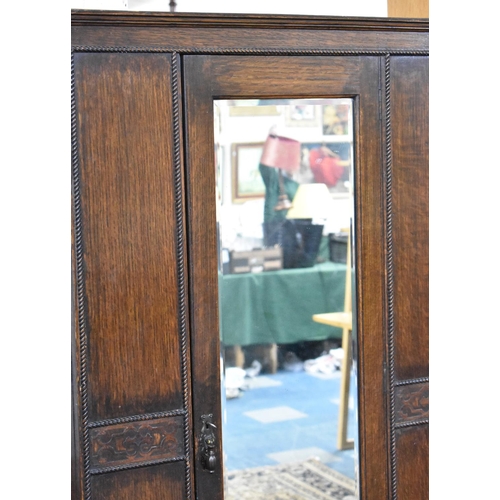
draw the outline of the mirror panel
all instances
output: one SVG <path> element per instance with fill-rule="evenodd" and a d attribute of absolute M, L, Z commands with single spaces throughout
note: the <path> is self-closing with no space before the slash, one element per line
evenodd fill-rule
<path fill-rule="evenodd" d="M 214 100 L 214 142 L 219 270 L 219 308 L 221 347 L 225 497 L 229 499 L 316 498 L 357 499 L 357 402 L 355 345 L 355 287 L 353 253 L 354 185 L 353 100 L 334 99 Z"/>

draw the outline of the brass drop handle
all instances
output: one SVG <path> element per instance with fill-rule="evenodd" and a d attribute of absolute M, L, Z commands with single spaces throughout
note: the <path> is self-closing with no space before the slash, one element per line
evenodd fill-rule
<path fill-rule="evenodd" d="M 210 473 L 214 473 L 217 462 L 217 458 L 215 452 L 216 444 L 215 446 L 216 437 L 212 429 L 216 429 L 216 425 L 212 423 L 213 414 L 201 415 L 202 425 L 201 434 L 199 439 L 200 445 L 200 450 L 201 462 L 204 469 Z"/>

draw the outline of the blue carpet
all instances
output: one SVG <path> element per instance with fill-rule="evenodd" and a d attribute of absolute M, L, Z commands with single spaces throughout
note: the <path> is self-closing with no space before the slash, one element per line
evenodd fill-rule
<path fill-rule="evenodd" d="M 331 379 L 321 379 L 304 372 L 295 373 L 282 371 L 275 374 L 264 376 L 272 380 L 281 382 L 281 386 L 257 387 L 245 391 L 240 398 L 230 399 L 226 402 L 226 422 L 223 435 L 224 443 L 226 469 L 230 471 L 275 464 L 279 463 L 277 459 L 269 457 L 269 454 L 312 448 L 324 451 L 323 463 L 354 480 L 354 450 L 339 451 L 336 447 L 338 418 L 338 406 L 340 379 L 340 372 L 336 372 Z M 245 412 L 269 409 L 276 407 L 288 407 L 306 415 L 301 417 L 283 421 L 263 423 L 245 414 Z M 355 438 L 357 430 L 354 408 L 350 408 L 348 423 L 348 438 Z M 355 393 L 351 383 L 351 399 Z"/>

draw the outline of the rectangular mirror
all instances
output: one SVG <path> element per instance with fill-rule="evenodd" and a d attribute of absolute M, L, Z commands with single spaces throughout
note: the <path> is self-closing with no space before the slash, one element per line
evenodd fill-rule
<path fill-rule="evenodd" d="M 355 314 L 354 244 L 354 187 L 353 99 L 214 100 L 214 141 L 219 269 L 219 316 L 220 320 L 223 418 L 223 459 L 225 475 L 225 498 L 232 500 L 286 498 L 301 499 L 336 498 L 345 500 L 358 498 L 356 355 L 352 345 L 356 338 Z"/>

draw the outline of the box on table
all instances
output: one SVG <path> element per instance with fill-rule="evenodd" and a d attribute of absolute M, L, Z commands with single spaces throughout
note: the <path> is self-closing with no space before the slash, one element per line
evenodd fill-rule
<path fill-rule="evenodd" d="M 256 249 L 248 251 L 230 251 L 230 268 L 232 274 L 246 273 L 253 272 L 253 273 L 267 271 L 272 271 L 282 269 L 283 265 L 283 257 L 282 248 L 276 245 L 275 247 L 262 249 Z"/>

